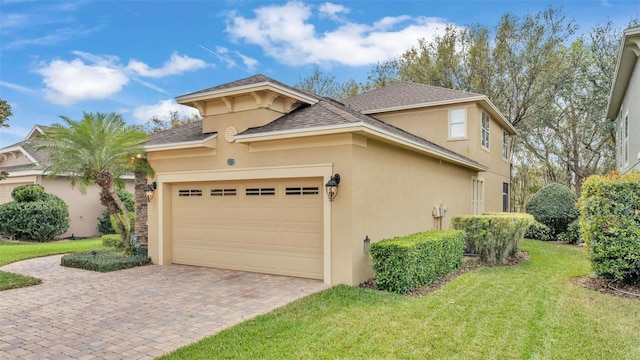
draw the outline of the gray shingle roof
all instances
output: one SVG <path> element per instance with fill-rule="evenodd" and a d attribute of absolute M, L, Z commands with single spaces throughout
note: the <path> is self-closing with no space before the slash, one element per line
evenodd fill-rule
<path fill-rule="evenodd" d="M 154 145 L 158 145 L 176 143 L 196 141 L 200 141 L 212 136 L 216 132 L 208 133 L 202 133 L 202 120 L 196 121 L 164 131 L 149 135 L 149 140 L 142 143 L 143 146 Z"/>
<path fill-rule="evenodd" d="M 319 98 L 317 95 L 310 92 L 297 89 L 261 74 L 257 74 L 252 76 L 216 86 L 191 93 L 185 94 L 177 97 L 177 98 L 203 93 L 205 93 L 231 89 L 244 86 L 266 82 L 268 82 L 290 90 L 291 91 L 303 93 L 314 98 Z"/>
<path fill-rule="evenodd" d="M 411 82 L 398 82 L 354 96 L 342 100 L 343 103 L 355 110 L 362 111 L 376 110 L 389 108 L 456 100 L 479 97 L 483 95 L 474 93 L 466 92 Z"/>
<path fill-rule="evenodd" d="M 0 164 L 0 169 L 10 172 L 29 170 L 41 170 L 47 167 L 45 163 L 48 157 L 47 152 L 43 150 L 39 151 L 36 149 L 41 141 L 36 138 L 21 141 L 0 149 L 0 153 L 1 152 L 6 149 L 19 146 L 23 148 L 27 153 L 37 161 L 38 165 L 32 164 L 18 165 L 7 167 L 2 167 Z"/>
<path fill-rule="evenodd" d="M 363 123 L 401 138 L 421 145 L 428 149 L 444 154 L 460 161 L 472 164 L 478 167 L 483 167 L 483 165 L 474 160 L 440 146 L 430 141 L 384 122 L 349 108 L 340 102 L 327 98 L 320 101 L 315 105 L 297 109 L 292 112 L 277 119 L 263 126 L 248 129 L 237 135 L 243 135 L 267 133 L 278 131 L 299 130 L 328 126 Z"/>

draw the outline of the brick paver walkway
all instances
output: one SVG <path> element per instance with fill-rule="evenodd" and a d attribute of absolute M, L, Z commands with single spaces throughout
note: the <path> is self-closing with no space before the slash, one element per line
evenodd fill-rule
<path fill-rule="evenodd" d="M 43 284 L 25 288 L 0 291 L 0 359 L 151 359 L 198 340 L 244 320 L 269 311 L 327 287 L 320 281 L 226 270 L 177 265 L 163 266 L 154 265 L 107 273 L 100 273 L 59 266 L 61 256 L 52 256 L 18 262 L 2 267 L 1 270 L 38 277 L 44 280 Z"/>

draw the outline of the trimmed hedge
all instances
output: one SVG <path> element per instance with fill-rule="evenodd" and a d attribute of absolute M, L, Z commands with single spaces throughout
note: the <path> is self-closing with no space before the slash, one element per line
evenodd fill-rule
<path fill-rule="evenodd" d="M 619 280 L 629 283 L 635 283 L 640 282 L 640 173 L 624 175 L 613 173 L 606 176 L 592 176 L 584 181 L 580 201 L 580 231 L 589 251 L 589 256 L 596 275 L 606 278 Z"/>
<path fill-rule="evenodd" d="M 569 225 L 578 218 L 579 212 L 576 206 L 577 198 L 573 191 L 566 186 L 556 183 L 552 183 L 545 186 L 537 192 L 532 197 L 525 206 L 526 212 L 534 216 L 535 220 L 546 225 L 551 229 L 553 238 L 567 230 Z"/>
<path fill-rule="evenodd" d="M 547 226 L 535 220 L 528 228 L 525 233 L 524 238 L 544 241 L 548 241 L 552 240 L 551 229 Z"/>
<path fill-rule="evenodd" d="M 446 275 L 461 266 L 464 249 L 464 235 L 461 231 L 451 230 L 433 230 L 405 236 L 382 240 L 371 245 L 371 250 L 376 288 L 397 293 L 407 293 L 419 287 L 427 285 L 437 279 Z"/>
<path fill-rule="evenodd" d="M 125 269 L 150 264 L 151 260 L 143 251 L 137 251 L 130 255 L 124 255 L 121 251 L 113 249 L 102 250 L 67 254 L 62 257 L 61 262 L 62 266 L 102 272 L 107 272 Z"/>
<path fill-rule="evenodd" d="M 70 221 L 67 204 L 60 198 L 52 194 L 46 193 L 41 185 L 35 184 L 30 184 L 17 187 L 12 191 L 13 201 L 0 205 L 0 235 L 12 239 L 44 242 L 52 240 L 57 236 L 62 234 L 68 230 Z"/>
<path fill-rule="evenodd" d="M 108 247 L 112 247 L 116 248 L 121 249 L 124 247 L 120 235 L 116 234 L 106 234 L 101 237 L 102 243 L 103 246 Z"/>
<path fill-rule="evenodd" d="M 528 214 L 518 213 L 488 213 L 481 215 L 477 215 L 457 216 L 452 219 L 452 226 L 458 230 L 463 230 L 466 234 L 467 249 L 474 249 L 482 261 L 503 264 L 507 258 L 515 256 L 517 253 L 519 243 L 528 228 L 534 220 L 532 216 Z"/>

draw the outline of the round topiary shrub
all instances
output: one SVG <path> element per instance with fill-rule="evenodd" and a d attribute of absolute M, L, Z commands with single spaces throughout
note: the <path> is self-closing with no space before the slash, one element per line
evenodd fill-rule
<path fill-rule="evenodd" d="M 547 226 L 535 220 L 528 228 L 523 238 L 545 241 L 550 241 L 552 236 L 551 229 Z"/>
<path fill-rule="evenodd" d="M 565 232 L 570 224 L 577 219 L 579 214 L 576 207 L 577 197 L 568 187 L 557 183 L 552 183 L 545 186 L 536 193 L 525 206 L 526 212 L 534 216 L 535 220 L 547 226 L 551 229 L 552 236 L 555 237 L 559 234 Z"/>
<path fill-rule="evenodd" d="M 70 221 L 67 204 L 60 198 L 52 194 L 45 193 L 41 185 L 30 184 L 18 187 L 13 191 L 14 201 L 0 205 L 0 235 L 11 239 L 40 241 L 39 242 L 49 241 L 68 230 Z"/>
<path fill-rule="evenodd" d="M 116 231 L 113 227 L 111 221 L 111 214 L 108 209 L 105 209 L 102 214 L 98 219 L 97 230 L 102 234 L 116 234 Z M 126 190 L 121 188 L 116 188 L 116 192 L 125 205 L 129 212 L 134 212 L 135 203 L 135 199 L 134 195 L 130 193 Z"/>

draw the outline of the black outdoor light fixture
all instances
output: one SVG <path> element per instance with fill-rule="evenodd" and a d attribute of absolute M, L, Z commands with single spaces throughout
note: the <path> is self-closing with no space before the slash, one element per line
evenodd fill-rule
<path fill-rule="evenodd" d="M 364 239 L 363 242 L 363 248 L 364 254 L 369 255 L 370 253 L 370 243 L 371 241 L 367 234 Z"/>
<path fill-rule="evenodd" d="M 325 184 L 325 189 L 330 202 L 332 201 L 336 198 L 340 181 L 340 175 L 336 173 L 336 174 L 331 177 L 329 181 Z"/>
<path fill-rule="evenodd" d="M 149 203 L 152 199 L 153 199 L 155 190 L 157 189 L 157 184 L 155 181 L 150 184 L 147 185 L 145 189 L 145 195 Z"/>

